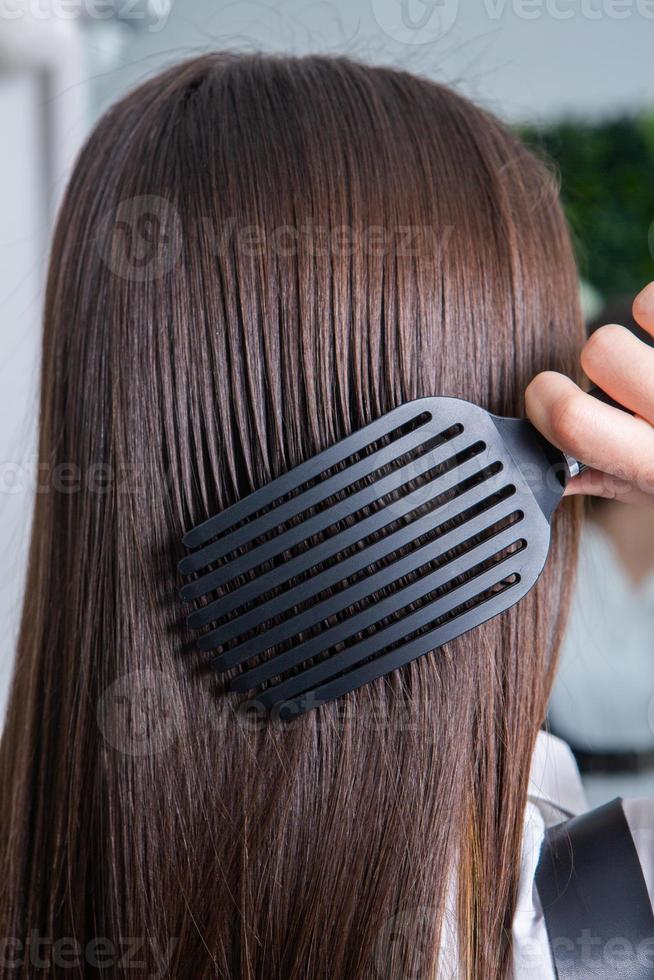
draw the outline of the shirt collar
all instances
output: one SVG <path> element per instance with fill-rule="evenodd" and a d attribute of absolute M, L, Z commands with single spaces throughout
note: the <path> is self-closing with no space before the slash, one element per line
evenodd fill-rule
<path fill-rule="evenodd" d="M 528 792 L 528 799 L 537 805 L 543 815 L 548 826 L 584 812 L 588 807 L 579 770 L 569 746 L 561 739 L 541 729 L 538 734 L 531 764 Z"/>

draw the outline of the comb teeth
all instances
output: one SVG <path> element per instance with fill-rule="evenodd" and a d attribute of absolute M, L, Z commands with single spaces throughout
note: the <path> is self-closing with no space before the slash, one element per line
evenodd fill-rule
<path fill-rule="evenodd" d="M 455 399 L 441 398 L 409 402 L 262 488 L 188 533 L 183 541 L 197 550 L 182 560 L 179 571 L 196 577 L 182 588 L 183 598 L 202 602 L 188 617 L 188 626 L 201 630 L 200 649 L 213 652 L 212 666 L 221 672 L 241 668 L 228 682 L 232 691 L 255 691 L 259 703 L 289 718 L 346 693 L 430 651 L 510 606 L 533 585 L 543 563 L 550 529 L 539 510 L 535 549 L 533 528 L 523 512 L 534 502 L 487 412 Z"/>
<path fill-rule="evenodd" d="M 452 543 L 455 535 L 460 536 L 459 526 L 440 535 L 440 524 L 434 531 L 438 536 L 436 540 L 398 558 L 398 549 L 407 546 L 407 534 L 403 528 L 372 546 L 359 552 L 347 566 L 348 579 L 375 561 L 385 562 L 385 566 L 379 571 L 361 578 L 357 582 L 263 633 L 259 633 L 250 641 L 234 648 L 228 653 L 214 659 L 215 666 L 220 669 L 228 669 L 351 607 L 428 563 L 435 562 Z M 205 635 L 200 642 L 201 649 L 209 649 L 260 625 L 260 608 L 253 614 L 244 617 L 243 629 L 239 619 L 229 621 L 228 627 Z M 416 541 L 437 523 L 438 511 L 436 517 L 431 513 L 417 522 L 415 528 L 409 525 Z M 482 532 L 490 518 L 483 512 L 471 521 L 469 535 Z M 456 516 L 457 497 L 440 514 L 442 523 Z M 282 594 L 277 600 L 289 597 L 285 607 L 294 606 L 298 590 L 307 592 L 307 585 Z M 310 581 L 311 599 L 322 592 L 323 576 L 319 575 Z M 339 582 L 345 581 L 342 569 L 335 565 L 327 579 L 329 585 L 335 572 Z M 494 506 L 497 502 L 492 495 L 480 501 L 485 510 Z M 507 496 L 514 488 L 506 488 Z M 476 509 L 472 506 L 469 513 Z"/>
<path fill-rule="evenodd" d="M 410 404 L 397 409 L 397 427 L 389 432 L 387 426 L 379 425 L 386 416 L 338 444 L 340 458 L 335 460 L 330 450 L 318 455 L 235 504 L 185 535 L 184 544 L 188 547 L 197 547 L 220 535 L 224 537 L 180 562 L 180 573 L 188 574 L 233 550 L 241 544 L 259 536 L 297 514 L 299 509 L 305 510 L 343 488 L 343 472 L 328 473 L 340 464 L 345 464 L 349 483 L 365 478 L 376 470 L 428 441 L 435 435 L 445 441 L 463 428 L 455 424 L 456 433 L 447 431 L 436 435 L 424 425 L 431 420 L 431 413 L 420 410 L 419 403 L 409 412 Z M 250 523 L 245 529 L 233 529 L 236 524 L 249 519 Z M 299 490 L 288 500 L 283 500 L 290 492 Z M 358 454 L 363 454 L 361 459 L 352 459 Z M 378 440 L 386 444 L 375 447 Z"/>
<path fill-rule="evenodd" d="M 195 629 L 238 607 L 252 592 L 252 586 L 258 586 L 258 594 L 263 595 L 271 584 L 280 585 L 286 581 L 355 545 L 383 532 L 394 524 L 400 524 L 400 528 L 378 542 L 360 550 L 357 556 L 352 556 L 347 567 L 350 575 L 384 555 L 393 541 L 402 539 L 403 535 L 400 517 L 409 519 L 416 508 L 431 504 L 430 511 L 443 499 L 442 507 L 437 512 L 438 519 L 443 521 L 458 508 L 454 500 L 447 501 L 449 493 L 466 494 L 487 475 L 483 471 L 480 479 L 478 455 L 485 449 L 484 443 L 475 443 L 468 451 L 468 458 L 456 466 L 454 473 L 410 493 L 389 508 L 381 508 L 369 517 L 353 524 L 285 564 L 283 568 L 255 581 L 248 586 L 237 589 L 221 600 L 217 600 L 204 606 L 188 617 L 188 625 Z M 301 585 L 256 608 L 256 615 L 248 614 L 248 629 L 257 625 L 262 615 L 272 616 L 307 589 Z M 202 644 L 204 650 L 221 644 L 237 634 L 241 618 L 230 621 L 229 625 L 205 635 Z M 339 565 L 314 576 L 310 586 L 319 592 L 337 582 L 343 576 Z M 434 518 L 429 516 L 411 525 L 414 535 L 425 533 L 433 524 Z"/>
<path fill-rule="evenodd" d="M 391 595 L 362 610 L 347 617 L 337 624 L 318 633 L 313 637 L 243 673 L 232 681 L 232 689 L 242 691 L 249 690 L 324 651 L 337 645 L 401 612 L 403 616 L 386 635 L 374 633 L 374 643 L 382 641 L 384 646 L 400 637 L 416 625 L 422 625 L 422 615 L 409 613 L 410 607 L 442 588 L 446 589 L 443 601 L 450 602 L 449 594 L 457 588 L 457 576 L 467 572 L 472 579 L 487 558 L 497 558 L 507 546 L 525 547 L 527 542 L 517 540 L 514 525 L 524 516 L 519 511 L 510 515 L 510 526 L 496 537 L 492 532 L 480 543 L 473 544 L 474 536 L 467 543 L 469 548 L 456 559 L 439 565 L 436 559 L 443 554 L 440 542 L 426 548 L 421 556 L 419 552 L 398 564 L 405 566 L 392 572 L 399 577 L 388 583 L 388 574 L 381 585 L 371 580 L 364 580 L 364 598 L 368 598 L 377 589 L 386 587 L 393 590 Z M 397 584 L 407 570 L 414 571 L 417 561 L 420 567 L 416 570 L 436 568 L 412 584 L 402 587 Z M 217 666 L 220 670 L 233 666 L 232 659 L 228 653 Z M 269 644 L 265 633 L 264 650 L 280 642 L 276 635 Z M 331 618 L 332 610 L 328 609 L 314 623 Z M 352 651 L 343 659 L 347 667 L 352 665 Z M 430 615 L 439 608 L 436 598 L 430 605 Z M 359 596 L 347 596 L 352 602 L 345 605 L 351 608 Z M 471 535 L 478 534 L 480 527 L 471 528 Z M 242 653 L 236 663 L 242 663 Z M 295 631 L 293 626 L 284 633 Z M 471 561 L 475 571 L 470 573 Z M 337 661 L 330 661 L 330 669 Z"/>
<path fill-rule="evenodd" d="M 211 571 L 182 589 L 183 598 L 196 599 L 220 587 L 230 580 L 249 571 L 297 544 L 301 540 L 322 533 L 331 525 L 348 518 L 380 497 L 398 490 L 404 482 L 439 464 L 448 455 L 447 446 L 461 434 L 463 427 L 455 426 L 435 436 L 423 428 L 412 432 L 341 472 L 288 499 L 283 499 L 279 505 L 219 538 L 181 561 L 178 570 L 184 575 L 210 568 L 214 562 L 245 546 L 251 546 L 246 553 Z M 321 505 L 322 509 L 301 523 L 265 541 L 265 535 L 282 527 L 290 519 L 309 512 Z M 347 491 L 352 491 L 335 503 L 325 505 L 335 493 L 343 494 Z M 374 474 L 389 469 L 385 478 L 374 480 Z"/>

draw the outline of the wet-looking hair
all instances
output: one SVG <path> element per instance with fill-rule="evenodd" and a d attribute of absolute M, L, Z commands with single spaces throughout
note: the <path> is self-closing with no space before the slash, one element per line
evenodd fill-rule
<path fill-rule="evenodd" d="M 576 505 L 568 500 L 555 517 L 552 552 L 539 585 L 516 608 L 378 682 L 290 724 L 251 723 L 193 647 L 175 569 L 184 530 L 405 400 L 436 393 L 467 397 L 500 414 L 521 413 L 523 388 L 538 369 L 573 371 L 582 336 L 574 262 L 552 175 L 500 122 L 443 86 L 390 69 L 366 67 L 343 59 L 214 55 L 181 64 L 152 79 L 108 111 L 81 152 L 56 226 L 45 306 L 39 463 L 53 478 L 37 497 L 27 587 L 12 690 L 0 756 L 0 936 L 14 938 L 15 977 L 34 976 L 26 943 L 30 935 L 81 943 L 77 976 L 98 976 L 86 945 L 98 941 L 112 976 L 147 975 L 165 967 L 172 978 L 245 980 L 436 979 L 440 958 L 454 951 L 466 980 L 499 980 L 508 966 L 530 757 L 546 703 L 568 601 L 577 529 Z M 141 973 L 131 973 L 124 944 L 130 937 L 140 943 Z M 41 954 L 40 976 L 59 975 L 53 945 Z"/>

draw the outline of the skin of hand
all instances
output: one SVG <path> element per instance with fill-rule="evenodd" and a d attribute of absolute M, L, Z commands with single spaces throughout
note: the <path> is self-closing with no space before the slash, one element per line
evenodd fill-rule
<path fill-rule="evenodd" d="M 621 325 L 607 324 L 591 335 L 581 353 L 581 367 L 592 382 L 630 412 L 606 405 L 585 392 L 566 376 L 548 370 L 537 375 L 525 390 L 526 412 L 531 421 L 548 440 L 571 456 L 585 463 L 589 468 L 569 482 L 565 494 L 586 494 L 654 507 L 654 350 Z M 654 337 L 654 281 L 639 293 L 633 304 L 634 320 Z"/>

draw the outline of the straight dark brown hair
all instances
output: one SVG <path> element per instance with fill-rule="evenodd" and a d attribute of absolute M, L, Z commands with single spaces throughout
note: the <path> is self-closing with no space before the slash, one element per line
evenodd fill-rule
<path fill-rule="evenodd" d="M 577 532 L 576 505 L 566 501 L 554 523 L 552 553 L 539 584 L 516 608 L 389 677 L 287 725 L 248 722 L 194 649 L 177 594 L 181 536 L 189 527 L 405 400 L 433 394 L 461 395 L 501 414 L 521 413 L 523 389 L 537 370 L 573 371 L 582 336 L 575 268 L 553 178 L 500 122 L 444 87 L 397 71 L 336 59 L 214 55 L 179 65 L 152 79 L 109 110 L 82 151 L 57 221 L 45 303 L 39 462 L 52 479 L 37 497 L 22 625 L 0 760 L 0 935 L 4 940 L 3 977 L 79 975 L 148 976 L 242 980 L 433 980 L 453 952 L 463 979 L 496 980 L 508 971 L 530 757 L 544 713 L 569 595 Z"/>

